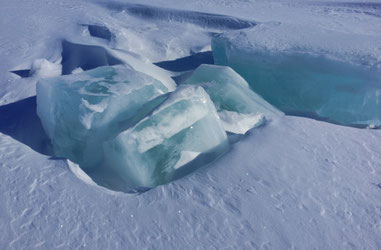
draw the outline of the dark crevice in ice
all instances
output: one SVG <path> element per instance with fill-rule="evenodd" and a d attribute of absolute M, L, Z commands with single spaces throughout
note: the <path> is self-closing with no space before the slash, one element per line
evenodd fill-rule
<path fill-rule="evenodd" d="M 36 112 L 37 103 L 36 102 L 36 95 L 13 103 L 0 106 L 0 132 L 9 136 L 15 139 L 28 146 L 37 152 L 42 154 L 52 156 L 52 146 L 50 140 L 46 134 L 43 128 L 40 120 Z"/>
<path fill-rule="evenodd" d="M 96 68 L 101 66 L 123 64 L 123 62 L 117 58 L 113 56 L 104 48 L 100 46 L 88 45 L 82 44 L 78 44 L 74 43 L 64 40 L 62 43 L 62 74 L 64 75 L 71 74 L 74 69 L 79 68 L 83 70 L 88 70 Z"/>
<path fill-rule="evenodd" d="M 206 13 L 194 11 L 189 11 L 166 8 L 156 7 L 147 5 L 126 3 L 118 2 L 109 2 L 102 5 L 104 5 L 111 10 L 121 11 L 125 12 L 133 16 L 146 19 L 157 20 L 171 22 L 191 23 L 198 26 L 205 28 L 211 28 L 225 30 L 231 30 L 242 29 L 252 27 L 256 25 L 256 22 L 235 17 L 231 16 L 215 14 Z"/>
<path fill-rule="evenodd" d="M 112 34 L 108 28 L 104 26 L 92 25 L 85 25 L 83 26 L 87 26 L 90 34 L 91 36 L 104 39 L 110 41 L 112 37 Z"/>
<path fill-rule="evenodd" d="M 190 70 L 190 71 L 183 72 L 180 74 L 172 77 L 172 78 L 175 82 L 178 85 L 182 84 L 184 82 L 192 75 L 193 71 L 194 70 Z"/>
<path fill-rule="evenodd" d="M 205 52 L 201 52 L 185 57 L 176 59 L 176 60 L 158 62 L 154 64 L 164 69 L 169 70 L 175 72 L 180 72 L 192 70 L 196 69 L 196 68 L 202 64 L 214 64 L 213 56 L 211 51 L 207 51 Z"/>
<path fill-rule="evenodd" d="M 141 115 L 137 115 L 127 120 L 119 122 L 118 124 L 119 130 L 115 133 L 118 134 L 133 127 L 145 117 L 147 117 L 151 115 L 155 108 L 162 104 L 163 102 L 167 100 L 170 94 L 171 93 L 167 93 L 160 95 L 144 104 L 138 109 L 138 113 Z M 115 134 L 111 137 L 116 136 Z"/>
<path fill-rule="evenodd" d="M 19 76 L 23 78 L 26 78 L 30 76 L 30 70 L 28 69 L 24 69 L 26 70 L 16 70 L 10 71 L 10 72 Z"/>

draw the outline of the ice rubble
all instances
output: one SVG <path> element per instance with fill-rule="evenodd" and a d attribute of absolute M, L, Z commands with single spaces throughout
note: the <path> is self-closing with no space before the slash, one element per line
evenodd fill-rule
<path fill-rule="evenodd" d="M 266 119 L 270 119 L 281 115 L 282 113 L 268 103 L 262 98 L 249 88 L 248 84 L 242 77 L 229 67 L 224 66 L 210 65 L 202 64 L 193 73 L 183 84 L 198 85 L 203 87 L 209 95 L 216 107 L 225 130 L 237 134 L 244 134 L 250 129 L 261 125 Z"/>
<path fill-rule="evenodd" d="M 102 159 L 102 142 L 143 118 L 150 110 L 162 101 L 162 95 L 169 91 L 166 85 L 150 76 L 123 66 L 106 66 L 76 74 L 53 78 L 41 79 L 37 85 L 37 113 L 41 120 L 44 128 L 52 142 L 56 156 L 68 158 L 85 168 L 93 166 Z"/>
<path fill-rule="evenodd" d="M 325 119 L 340 124 L 358 126 L 381 126 L 381 52 L 380 48 L 381 40 L 379 35 L 370 33 L 358 33 L 333 30 L 316 26 L 311 27 L 306 24 L 293 25 L 284 23 L 268 23 L 258 25 L 254 28 L 236 32 L 228 32 L 213 38 L 212 43 L 213 56 L 216 64 L 227 65 L 233 68 L 249 82 L 251 88 L 276 107 L 289 114 L 309 115 Z"/>
<path fill-rule="evenodd" d="M 65 157 L 76 163 L 98 183 L 111 189 L 129 191 L 138 188 L 148 188 L 174 180 L 216 159 L 228 149 L 229 141 L 226 133 L 245 134 L 248 130 L 282 114 L 250 89 L 246 81 L 230 68 L 224 66 L 202 65 L 179 87 L 174 91 L 172 86 L 127 66 L 104 66 L 70 75 L 40 80 L 37 85 L 37 113 L 47 134 L 52 141 L 55 156 Z M 155 74 L 162 76 L 160 69 Z M 133 62 L 136 67 L 142 66 Z"/>
<path fill-rule="evenodd" d="M 206 164 L 226 151 L 228 147 L 227 136 L 220 122 L 214 106 L 208 95 L 201 87 L 188 86 L 179 88 L 170 95 L 169 99 L 152 112 L 153 114 L 145 118 L 133 127 L 121 133 L 114 139 L 105 144 L 106 161 L 126 182 L 136 186 L 151 187 L 168 182 L 185 174 L 193 169 Z M 194 158 L 199 159 L 194 163 Z M 202 153 L 203 157 L 199 158 Z"/>

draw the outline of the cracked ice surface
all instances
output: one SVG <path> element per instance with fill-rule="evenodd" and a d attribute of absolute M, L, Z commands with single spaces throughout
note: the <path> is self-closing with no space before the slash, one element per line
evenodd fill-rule
<path fill-rule="evenodd" d="M 106 66 L 76 74 L 54 78 L 41 79 L 37 85 L 37 113 L 41 120 L 44 128 L 53 144 L 55 155 L 68 158 L 85 168 L 92 167 L 101 161 L 103 156 L 101 143 L 105 140 L 115 135 L 141 118 L 155 106 L 159 104 L 161 100 L 156 98 L 168 92 L 168 88 L 161 82 L 147 75 L 122 66 Z"/>
<path fill-rule="evenodd" d="M 171 181 L 189 172 L 214 160 L 228 149 L 227 137 L 214 106 L 207 93 L 200 87 L 187 86 L 179 88 L 169 96 L 168 100 L 154 110 L 152 115 L 143 119 L 132 128 L 121 133 L 114 139 L 106 143 L 104 147 L 107 162 L 126 182 L 134 186 L 151 187 Z M 198 161 L 191 163 L 201 152 L 203 156 Z"/>
<path fill-rule="evenodd" d="M 34 59 L 45 58 L 51 62 L 57 62 L 62 54 L 60 41 L 64 37 L 76 43 L 132 50 L 154 62 L 174 59 L 196 53 L 209 43 L 211 30 L 185 22 L 167 22 L 167 20 L 145 20 L 120 12 L 119 14 L 86 0 L 67 0 L 21 1 L 3 0 L 0 9 L 0 40 L 0 152 L 0 249 L 44 249 L 67 248 L 109 249 L 144 248 L 169 249 L 173 248 L 288 249 L 379 249 L 381 245 L 380 202 L 381 131 L 344 127 L 299 117 L 284 116 L 280 123 L 274 121 L 249 133 L 238 143 L 232 145 L 230 151 L 210 166 L 169 184 L 160 186 L 139 195 L 111 192 L 78 180 L 69 169 L 65 160 L 39 154 L 29 141 L 36 135 L 36 120 L 34 99 L 37 77 L 22 78 L 8 71 L 30 69 Z M 381 19 L 374 14 L 380 13 L 380 4 L 376 0 L 360 1 L 336 0 L 306 1 L 274 0 L 258 1 L 224 0 L 156 0 L 141 0 L 138 4 L 168 9 L 226 15 L 261 22 L 274 21 L 310 24 L 312 33 L 317 27 L 328 27 L 333 32 L 347 32 L 350 39 L 360 33 L 365 37 L 380 36 L 379 28 Z M 78 24 L 106 25 L 114 35 L 118 31 L 126 32 L 127 46 L 82 34 Z M 178 162 L 186 162 L 196 157 L 198 152 L 183 151 Z M 359 45 L 366 49 L 368 41 L 359 39 Z M 19 131 L 25 138 L 15 135 Z"/>
<path fill-rule="evenodd" d="M 193 73 L 184 83 L 185 84 L 202 86 L 210 96 L 216 107 L 224 127 L 226 131 L 238 134 L 244 134 L 250 129 L 262 125 L 266 119 L 270 120 L 281 116 L 283 114 L 249 88 L 248 83 L 237 73 L 229 67 L 213 65 L 204 65 L 199 66 Z"/>

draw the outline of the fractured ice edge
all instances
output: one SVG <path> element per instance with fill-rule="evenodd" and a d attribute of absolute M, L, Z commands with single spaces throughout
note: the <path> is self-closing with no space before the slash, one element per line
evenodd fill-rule
<path fill-rule="evenodd" d="M 65 157 L 81 165 L 82 168 L 92 168 L 103 160 L 103 154 L 102 145 L 103 141 L 115 135 L 143 117 L 163 99 L 162 95 L 168 92 L 167 86 L 152 77 L 123 66 L 106 66 L 72 75 L 42 79 L 37 83 L 37 113 L 41 120 L 44 128 L 52 142 L 56 156 Z"/>
<path fill-rule="evenodd" d="M 227 32 L 213 38 L 212 43 L 213 56 L 216 64 L 230 66 L 244 78 L 248 81 L 251 88 L 271 104 L 288 114 L 292 114 L 315 117 L 339 124 L 361 127 L 377 127 L 381 125 L 381 51 L 379 46 L 381 40 L 378 34 L 359 34 L 348 32 L 308 26 L 308 24 L 293 25 L 285 23 L 267 23 L 258 25 L 254 28 L 235 32 Z"/>
<path fill-rule="evenodd" d="M 211 162 L 228 150 L 229 144 L 226 132 L 240 134 L 244 134 L 250 129 L 282 114 L 248 88 L 247 82 L 230 68 L 222 66 L 201 65 L 187 81 L 173 92 L 167 85 L 153 77 L 135 70 L 128 66 L 118 66 L 105 66 L 71 75 L 42 79 L 37 83 L 37 112 L 48 135 L 52 142 L 56 156 L 65 157 L 78 164 L 98 184 L 116 190 L 127 191 L 145 188 L 149 188 L 175 180 Z"/>
<path fill-rule="evenodd" d="M 283 114 L 267 102 L 265 100 L 250 89 L 248 83 L 237 73 L 229 67 L 213 65 L 200 65 L 184 83 L 184 84 L 199 85 L 203 87 L 210 96 L 216 107 L 225 130 L 232 133 L 239 134 L 244 134 L 250 129 L 262 125 L 267 118 L 269 120 L 273 118 L 278 117 Z"/>
<path fill-rule="evenodd" d="M 121 133 L 114 139 L 104 144 L 106 162 L 128 183 L 138 186 L 150 187 L 169 182 L 182 174 L 184 168 L 196 169 L 199 164 L 203 165 L 213 160 L 226 151 L 228 147 L 227 135 L 221 124 L 214 106 L 206 92 L 200 87 L 186 87 L 178 89 L 170 95 L 167 101 L 153 111 L 152 115 L 141 120 L 136 126 Z M 191 163 L 197 156 L 198 160 L 196 165 Z"/>

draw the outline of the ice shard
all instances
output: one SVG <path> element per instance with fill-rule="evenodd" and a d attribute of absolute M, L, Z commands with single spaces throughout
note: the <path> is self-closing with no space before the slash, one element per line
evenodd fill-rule
<path fill-rule="evenodd" d="M 227 150 L 228 146 L 227 135 L 223 128 L 212 101 L 202 87 L 192 86 L 181 86 L 175 92 L 171 93 L 168 99 L 153 111 L 151 115 L 143 119 L 133 127 L 121 133 L 114 139 L 109 141 L 104 144 L 106 163 L 129 185 L 133 187 L 151 187 L 168 182 L 174 179 L 178 178 L 215 159 Z"/>
<path fill-rule="evenodd" d="M 198 67 L 193 73 L 183 84 L 197 85 L 202 86 L 210 96 L 211 99 L 215 105 L 222 121 L 225 130 L 237 134 L 243 134 L 253 127 L 260 126 L 266 119 L 269 120 L 282 114 L 282 112 L 278 110 L 249 88 L 248 83 L 237 73 L 229 67 L 203 64 Z"/>
<path fill-rule="evenodd" d="M 94 166 L 103 159 L 102 142 L 112 137 L 136 123 L 165 99 L 162 95 L 169 92 L 167 86 L 160 81 L 152 77 L 134 70 L 126 66 L 105 66 L 77 74 L 45 79 L 41 79 L 37 85 L 37 113 L 41 120 L 44 128 L 52 142 L 56 156 L 68 158 L 85 169 Z"/>
<path fill-rule="evenodd" d="M 214 59 L 216 64 L 230 66 L 248 81 L 252 89 L 270 103 L 286 113 L 314 117 L 345 125 L 360 126 L 381 126 L 381 39 L 379 34 L 330 29 L 329 27 L 312 27 L 307 24 L 267 23 L 242 31 L 225 33 L 213 38 L 212 45 Z"/>

